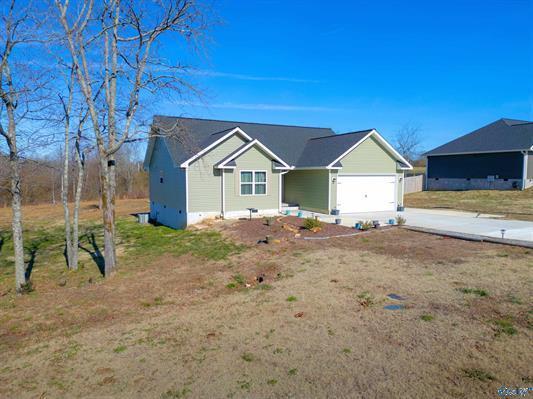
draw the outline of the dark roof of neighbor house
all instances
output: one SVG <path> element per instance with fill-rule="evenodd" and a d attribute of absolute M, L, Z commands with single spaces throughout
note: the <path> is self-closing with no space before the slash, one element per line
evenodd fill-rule
<path fill-rule="evenodd" d="M 450 154 L 488 152 L 518 151 L 529 150 L 533 147 L 533 122 L 527 121 L 508 119 L 502 118 L 492 123 L 438 147 L 424 154 L 426 156 Z"/>
<path fill-rule="evenodd" d="M 367 129 L 367 130 L 313 138 L 308 140 L 298 161 L 296 166 L 301 167 L 312 167 L 316 166 L 329 165 L 350 148 L 360 141 L 374 129 Z M 333 165 L 338 167 L 341 165 Z"/>
<path fill-rule="evenodd" d="M 162 135 L 168 134 L 165 140 L 170 153 L 176 164 L 181 164 L 202 149 L 214 142 L 232 129 L 238 127 L 251 137 L 260 141 L 291 166 L 296 164 L 303 150 L 302 143 L 314 137 L 333 136 L 334 132 L 328 128 L 305 127 L 256 123 L 215 120 L 155 115 L 153 122 L 153 128 L 162 129 Z"/>

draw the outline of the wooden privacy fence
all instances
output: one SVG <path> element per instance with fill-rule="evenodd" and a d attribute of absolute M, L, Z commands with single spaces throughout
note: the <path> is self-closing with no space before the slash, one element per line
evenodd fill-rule
<path fill-rule="evenodd" d="M 410 176 L 403 178 L 405 179 L 404 192 L 406 194 L 410 193 L 423 191 L 424 183 L 424 175 L 418 175 L 414 176 Z"/>

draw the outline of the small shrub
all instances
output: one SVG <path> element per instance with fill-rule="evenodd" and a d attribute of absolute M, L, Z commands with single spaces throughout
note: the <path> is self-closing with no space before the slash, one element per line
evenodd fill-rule
<path fill-rule="evenodd" d="M 249 353 L 250 352 L 246 352 L 241 355 L 241 357 L 242 359 L 247 362 L 250 362 L 254 360 L 254 358 L 253 354 Z"/>
<path fill-rule="evenodd" d="M 269 385 L 273 385 L 277 384 L 278 381 L 275 379 L 271 379 L 267 381 L 268 386 Z"/>
<path fill-rule="evenodd" d="M 420 319 L 424 321 L 429 322 L 433 320 L 434 318 L 434 316 L 427 314 L 423 314 L 425 315 L 420 316 Z"/>
<path fill-rule="evenodd" d="M 293 302 L 297 301 L 297 297 L 296 297 L 292 295 L 286 298 L 288 299 L 285 299 L 289 302 Z"/>
<path fill-rule="evenodd" d="M 317 229 L 322 227 L 322 222 L 316 219 L 309 217 L 307 218 L 306 218 L 303 224 L 303 226 L 305 229 L 310 230 Z"/>
<path fill-rule="evenodd" d="M 351 349 L 347 348 L 345 348 L 341 351 L 346 354 L 350 354 L 352 352 Z"/>
<path fill-rule="evenodd" d="M 238 286 L 234 283 L 232 282 L 228 284 L 227 283 L 226 288 L 231 289 L 233 289 L 237 287 Z"/>
<path fill-rule="evenodd" d="M 406 219 L 400 215 L 397 215 L 396 218 L 396 224 L 400 226 L 405 225 L 406 221 Z"/>
<path fill-rule="evenodd" d="M 464 374 L 468 377 L 474 379 L 485 382 L 486 381 L 492 381 L 496 378 L 489 373 L 483 370 L 479 369 L 463 369 Z"/>
<path fill-rule="evenodd" d="M 373 225 L 372 221 L 359 221 L 360 225 L 361 225 L 360 230 L 365 231 L 370 229 L 374 227 L 374 223 Z"/>
<path fill-rule="evenodd" d="M 289 375 L 293 376 L 297 374 L 297 369 L 295 368 L 293 368 L 289 370 L 288 373 Z"/>
<path fill-rule="evenodd" d="M 272 226 L 274 224 L 275 218 L 271 216 L 269 217 L 264 217 L 264 221 L 267 226 Z"/>

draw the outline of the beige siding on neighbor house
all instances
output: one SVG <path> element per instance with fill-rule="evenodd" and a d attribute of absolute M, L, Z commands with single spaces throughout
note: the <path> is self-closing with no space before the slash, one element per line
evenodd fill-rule
<path fill-rule="evenodd" d="M 275 210 L 279 209 L 279 182 L 280 174 L 278 170 L 273 170 L 271 157 L 266 154 L 256 146 L 253 146 L 235 160 L 236 165 L 236 169 L 225 171 L 224 179 L 225 185 L 225 212 L 246 211 L 246 208 L 256 208 L 259 210 Z M 267 195 L 240 195 L 240 172 L 243 171 L 266 171 L 267 175 Z"/>
<path fill-rule="evenodd" d="M 299 205 L 301 209 L 324 213 L 328 213 L 329 170 L 323 169 L 318 170 L 293 170 L 284 175 L 283 179 L 284 183 L 284 202 Z"/>
<path fill-rule="evenodd" d="M 245 143 L 244 139 L 237 135 L 233 135 L 225 141 L 214 148 L 189 165 L 188 172 L 189 206 L 189 212 L 222 212 L 221 205 L 221 170 L 214 169 L 214 165 L 220 161 Z"/>

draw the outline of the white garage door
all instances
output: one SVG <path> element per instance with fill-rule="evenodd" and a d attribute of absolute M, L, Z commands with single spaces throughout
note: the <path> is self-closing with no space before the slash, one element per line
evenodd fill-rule
<path fill-rule="evenodd" d="M 337 183 L 337 208 L 342 213 L 385 211 L 396 211 L 396 176 L 392 175 L 377 176 L 369 175 L 359 176 L 339 176 Z"/>

